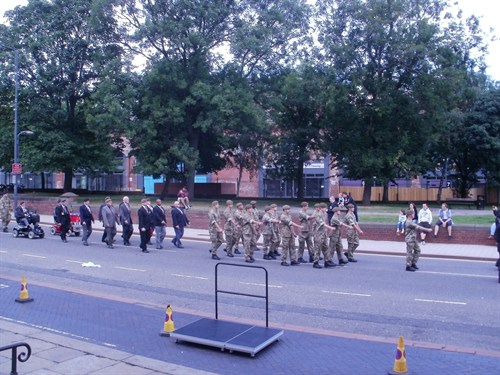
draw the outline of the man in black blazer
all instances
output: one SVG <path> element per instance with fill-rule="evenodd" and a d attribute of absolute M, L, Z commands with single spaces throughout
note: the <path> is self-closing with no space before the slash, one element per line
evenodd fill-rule
<path fill-rule="evenodd" d="M 60 237 L 63 242 L 68 242 L 66 238 L 67 233 L 70 229 L 71 225 L 70 213 L 66 205 L 66 199 L 63 198 L 55 209 L 55 214 L 57 223 L 59 223 L 61 228 Z"/>
<path fill-rule="evenodd" d="M 166 212 L 164 208 L 160 199 L 156 199 L 156 205 L 153 209 L 153 223 L 155 231 L 156 243 L 156 249 L 161 249 L 163 248 L 162 244 L 164 239 L 166 235 Z"/>
<path fill-rule="evenodd" d="M 180 240 L 183 236 L 184 232 L 184 227 L 189 225 L 189 220 L 185 214 L 184 210 L 180 208 L 180 204 L 179 201 L 175 201 L 173 205 L 171 211 L 172 219 L 172 223 L 175 232 L 175 236 L 172 242 L 175 246 L 179 248 L 184 248 Z"/>
<path fill-rule="evenodd" d="M 92 232 L 92 224 L 94 223 L 94 219 L 90 205 L 90 199 L 86 198 L 82 204 L 79 209 L 80 217 L 80 221 L 82 226 L 83 232 L 82 240 L 84 246 L 89 246 L 87 241 Z"/>
<path fill-rule="evenodd" d="M 141 200 L 141 206 L 138 211 L 139 224 L 140 238 L 141 239 L 140 246 L 143 252 L 148 253 L 147 245 L 151 238 L 151 234 L 150 230 L 152 225 L 152 211 L 149 207 L 149 199 L 145 198 Z"/>
<path fill-rule="evenodd" d="M 133 226 L 129 201 L 129 197 L 124 196 L 119 206 L 119 213 L 120 223 L 122 226 L 122 234 L 124 245 L 129 246 L 130 244 L 130 239 L 133 233 Z"/>

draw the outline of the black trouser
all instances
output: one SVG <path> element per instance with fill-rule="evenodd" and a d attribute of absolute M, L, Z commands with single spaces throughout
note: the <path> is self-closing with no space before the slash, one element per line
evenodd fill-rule
<path fill-rule="evenodd" d="M 66 223 L 62 224 L 62 222 L 60 227 L 61 231 L 60 236 L 62 240 L 66 240 L 66 236 L 69 230 L 71 225 Z"/>
<path fill-rule="evenodd" d="M 147 250 L 147 245 L 151 238 L 151 233 L 149 228 L 145 228 L 147 229 L 144 231 L 141 230 L 140 233 L 140 240 L 141 238 L 140 248 L 143 250 Z"/>
<path fill-rule="evenodd" d="M 124 242 L 125 243 L 129 243 L 129 241 L 133 233 L 133 225 L 131 224 L 122 224 L 122 230 L 123 234 L 122 235 Z"/>
<path fill-rule="evenodd" d="M 92 223 L 88 224 L 90 225 L 82 224 L 82 227 L 83 233 L 82 240 L 83 242 L 87 242 L 88 239 L 92 232 Z"/>

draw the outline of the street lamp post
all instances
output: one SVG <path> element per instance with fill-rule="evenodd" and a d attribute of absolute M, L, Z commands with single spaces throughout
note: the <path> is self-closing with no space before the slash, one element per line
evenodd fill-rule
<path fill-rule="evenodd" d="M 18 133 L 16 131 L 14 134 L 14 164 L 18 164 L 20 163 L 19 158 L 19 137 L 22 136 L 30 136 L 34 134 L 34 132 L 32 131 L 26 130 Z M 17 173 L 13 173 L 13 178 L 14 192 L 13 190 L 14 198 L 14 208 L 18 207 L 17 206 L 18 198 L 18 192 Z M 15 128 L 17 128 L 17 121 L 15 121 Z M 17 117 L 17 114 L 14 115 Z M 17 109 L 16 112 L 17 113 Z"/>

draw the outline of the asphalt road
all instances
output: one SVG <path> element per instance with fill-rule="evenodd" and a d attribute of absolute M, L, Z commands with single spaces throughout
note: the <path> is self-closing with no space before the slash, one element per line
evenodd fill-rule
<path fill-rule="evenodd" d="M 421 259 L 419 272 L 412 273 L 404 271 L 404 259 L 400 257 L 359 255 L 359 262 L 345 267 L 316 270 L 309 263 L 295 267 L 281 267 L 278 261 L 263 261 L 258 251 L 254 265 L 266 267 L 269 277 L 270 323 L 307 332 L 315 330 L 387 338 L 403 336 L 408 340 L 489 350 L 500 350 L 500 318 L 498 310 L 498 284 L 491 262 Z M 150 306 L 164 306 L 171 304 L 180 311 L 207 316 L 214 315 L 214 270 L 216 262 L 209 258 L 209 243 L 185 241 L 185 249 L 177 249 L 166 239 L 164 250 L 154 250 L 154 245 L 149 254 L 142 254 L 137 246 L 126 247 L 118 244 L 111 250 L 99 242 L 101 233 L 96 231 L 91 238 L 91 246 L 83 247 L 79 238 L 73 237 L 64 245 L 57 236 L 48 235 L 45 239 L 12 238 L 9 234 L 0 233 L 0 274 L 13 280 L 26 274 L 29 283 L 48 285 L 55 288 L 80 291 L 89 295 L 122 299 Z M 265 275 L 263 270 L 219 265 L 219 289 L 263 295 Z M 265 318 L 264 300 L 220 294 L 219 313 L 234 319 L 263 322 Z M 222 261 L 244 266 L 242 255 L 232 259 L 222 256 Z M 86 261 L 101 266 L 94 268 L 81 267 Z M 138 237 L 133 237 L 133 243 L 138 244 Z"/>

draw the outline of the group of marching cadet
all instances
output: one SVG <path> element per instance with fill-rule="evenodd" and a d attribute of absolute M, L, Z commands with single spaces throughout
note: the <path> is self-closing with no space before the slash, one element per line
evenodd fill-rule
<path fill-rule="evenodd" d="M 314 205 L 314 211 L 310 213 L 308 202 L 302 202 L 299 214 L 299 223 L 293 222 L 289 205 L 283 205 L 281 215 L 276 204 L 267 205 L 263 214 L 256 209 L 256 202 L 252 201 L 245 206 L 239 201 L 234 208 L 233 201 L 227 200 L 225 210 L 219 214 L 219 201 L 213 201 L 209 213 L 209 231 L 212 244 L 211 257 L 215 260 L 221 260 L 216 251 L 226 242 L 225 252 L 228 257 L 234 257 L 234 253 L 239 255 L 238 244 L 241 238 L 244 248 L 245 263 L 254 263 L 254 253 L 257 249 L 257 242 L 262 234 L 263 240 L 263 260 L 275 260 L 279 256 L 282 266 L 295 266 L 308 262 L 304 258 L 304 253 L 306 246 L 309 254 L 309 262 L 313 264 L 313 268 L 331 268 L 336 266 L 333 260 L 336 253 L 339 265 L 343 266 L 349 262 L 358 262 L 354 257 L 354 253 L 359 244 L 359 234 L 363 233 L 358 223 L 354 212 L 355 207 L 352 203 L 345 207 L 334 207 L 332 218 L 328 221 L 327 210 L 328 206 L 324 203 L 318 203 Z M 341 238 L 341 227 L 347 227 L 347 235 L 348 249 L 344 253 Z M 295 245 L 295 237 L 298 237 L 298 252 Z M 277 252 L 280 243 L 282 247 L 282 253 Z M 223 227 L 220 220 L 221 215 L 224 219 Z M 324 266 L 319 264 L 323 258 Z"/>

